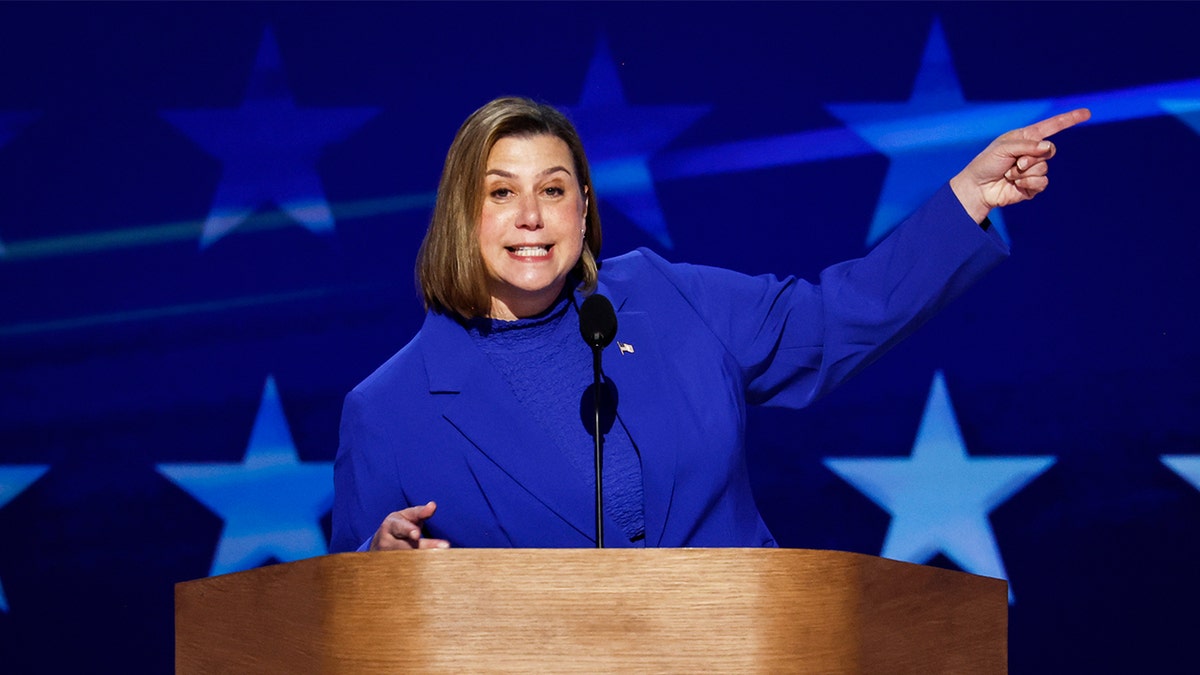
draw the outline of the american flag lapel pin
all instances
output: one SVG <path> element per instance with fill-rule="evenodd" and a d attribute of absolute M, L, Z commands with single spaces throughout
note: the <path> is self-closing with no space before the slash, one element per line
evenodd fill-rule
<path fill-rule="evenodd" d="M 618 341 L 617 344 L 620 354 L 634 354 L 634 348 L 632 344 L 622 342 Z"/>

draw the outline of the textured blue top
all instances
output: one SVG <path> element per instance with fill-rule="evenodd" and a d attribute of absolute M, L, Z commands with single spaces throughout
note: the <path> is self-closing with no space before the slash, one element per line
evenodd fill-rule
<path fill-rule="evenodd" d="M 591 348 L 583 341 L 578 329 L 578 314 L 571 295 L 565 292 L 554 305 L 539 315 L 514 321 L 475 318 L 465 323 L 471 338 L 510 385 L 518 401 L 550 435 L 575 470 L 579 480 L 578 489 L 594 495 L 595 485 L 594 445 L 591 431 L 594 424 L 593 374 Z M 611 404 L 602 419 L 604 508 L 634 547 L 644 545 L 645 528 L 641 459 L 628 433 L 620 423 L 614 425 Z"/>

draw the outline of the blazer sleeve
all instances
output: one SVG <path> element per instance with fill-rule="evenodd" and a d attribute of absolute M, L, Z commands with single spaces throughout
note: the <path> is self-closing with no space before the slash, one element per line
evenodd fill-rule
<path fill-rule="evenodd" d="M 332 521 L 331 552 L 359 551 L 366 550 L 383 516 L 406 506 L 393 501 L 385 503 L 383 497 L 390 494 L 392 499 L 403 493 L 399 485 L 393 485 L 391 490 L 382 490 L 378 488 L 385 477 L 389 480 L 398 480 L 399 476 L 393 466 L 380 466 L 388 461 L 389 454 L 383 450 L 391 446 L 379 423 L 380 416 L 369 414 L 367 398 L 356 388 L 347 395 L 344 402 L 340 428 L 340 439 L 334 467 L 335 494 Z"/>
<path fill-rule="evenodd" d="M 754 277 L 727 270 L 687 264 L 670 264 L 650 252 L 651 261 L 675 287 L 737 364 L 747 403 L 799 408 L 807 405 L 850 377 L 909 334 L 1008 255 L 1007 247 L 994 231 L 985 231 L 967 215 L 947 184 L 864 257 L 828 267 L 821 272 L 818 283 L 767 275 Z"/>

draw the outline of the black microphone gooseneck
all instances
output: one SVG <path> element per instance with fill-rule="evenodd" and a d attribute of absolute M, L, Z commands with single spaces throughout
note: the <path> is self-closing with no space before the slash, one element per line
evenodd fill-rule
<path fill-rule="evenodd" d="M 597 548 L 604 548 L 603 524 L 602 455 L 601 410 L 601 388 L 602 384 L 601 351 L 613 341 L 617 328 L 617 319 L 611 303 L 604 295 L 592 294 L 584 300 L 579 309 L 580 330 L 584 340 L 592 348 L 593 362 L 594 452 L 595 464 L 596 534 Z"/>

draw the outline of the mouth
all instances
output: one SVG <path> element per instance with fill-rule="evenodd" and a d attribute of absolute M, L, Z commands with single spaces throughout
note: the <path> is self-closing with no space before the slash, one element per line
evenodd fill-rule
<path fill-rule="evenodd" d="M 552 244 L 545 245 L 533 245 L 509 246 L 505 247 L 508 252 L 518 257 L 529 258 L 546 256 L 554 245 Z"/>

